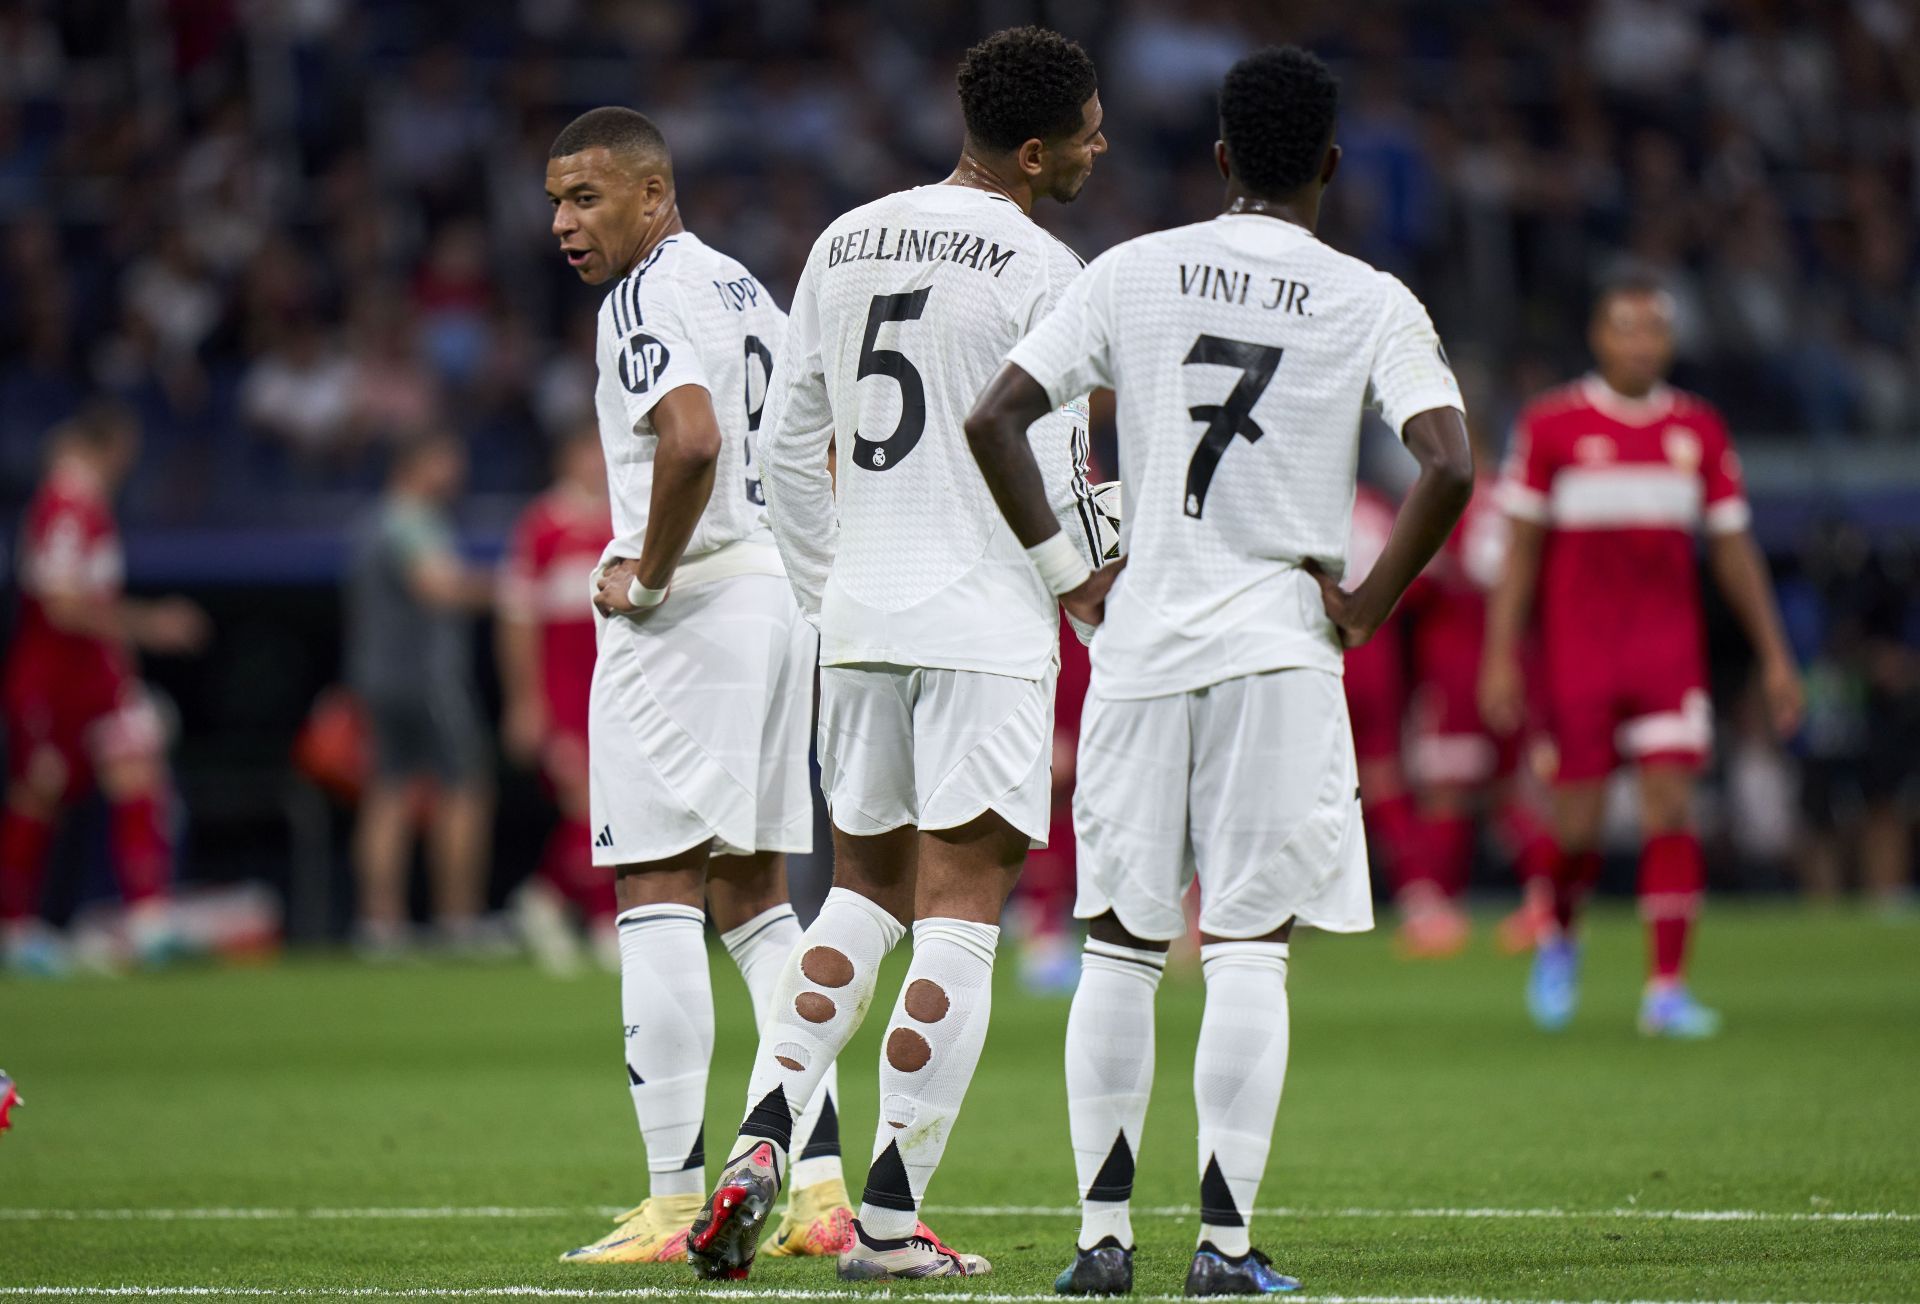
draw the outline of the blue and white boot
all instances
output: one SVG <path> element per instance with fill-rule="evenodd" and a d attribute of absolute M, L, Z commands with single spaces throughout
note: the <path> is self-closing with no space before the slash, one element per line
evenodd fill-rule
<path fill-rule="evenodd" d="M 1651 984 L 1643 997 L 1638 1019 L 1639 1032 L 1645 1036 L 1689 1040 L 1707 1039 L 1719 1034 L 1722 1022 L 1720 1013 L 1698 1003 L 1682 983 Z"/>
<path fill-rule="evenodd" d="M 1560 1032 L 1569 1024 L 1577 1009 L 1579 998 L 1579 947 L 1569 938 L 1561 934 L 1541 942 L 1536 951 L 1526 990 L 1527 1009 L 1536 1026 L 1545 1031 Z"/>

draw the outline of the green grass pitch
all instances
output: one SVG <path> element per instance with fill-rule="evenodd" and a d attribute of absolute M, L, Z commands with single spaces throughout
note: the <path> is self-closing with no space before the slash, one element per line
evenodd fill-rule
<path fill-rule="evenodd" d="M 1528 1028 L 1519 1003 L 1525 961 L 1494 955 L 1482 935 L 1461 959 L 1415 966 L 1394 961 L 1385 937 L 1304 936 L 1294 944 L 1292 1066 L 1253 1236 L 1322 1300 L 1920 1300 L 1920 930 L 1849 915 L 1726 906 L 1707 916 L 1697 948 L 1697 990 L 1726 1013 L 1728 1032 L 1711 1044 L 1646 1043 L 1632 1032 L 1642 943 L 1626 913 L 1602 913 L 1589 934 L 1586 1003 L 1572 1031 L 1550 1038 Z M 0 986 L 0 1057 L 28 1100 L 0 1145 L 0 1299 L 48 1287 L 105 1287 L 113 1298 L 169 1286 L 223 1293 L 477 1296 L 511 1287 L 650 1295 L 692 1287 L 685 1268 L 566 1267 L 554 1256 L 600 1233 L 606 1212 L 643 1194 L 643 1158 L 620 1071 L 616 984 L 609 977 L 554 983 L 521 966 L 370 969 L 331 959 L 294 959 L 271 969 L 174 972 L 143 981 Z M 1021 996 L 1006 963 L 984 1061 L 930 1197 L 929 1220 L 951 1242 L 990 1256 L 994 1277 L 929 1290 L 1020 1298 L 1048 1292 L 1076 1228 L 1060 1049 L 1068 1003 Z M 1159 996 L 1158 1085 L 1139 1164 L 1136 1219 L 1140 1294 L 1178 1293 L 1193 1235 L 1192 1218 L 1163 1210 L 1196 1202 L 1190 1065 L 1203 991 L 1192 969 L 1170 974 Z M 709 1116 L 710 1153 L 721 1150 L 741 1107 L 752 1036 L 738 974 L 714 952 L 720 1033 Z M 856 1191 L 875 1117 L 876 1014 L 843 1060 L 843 1121 Z M 763 1261 L 741 1294 L 842 1291 L 829 1263 Z"/>

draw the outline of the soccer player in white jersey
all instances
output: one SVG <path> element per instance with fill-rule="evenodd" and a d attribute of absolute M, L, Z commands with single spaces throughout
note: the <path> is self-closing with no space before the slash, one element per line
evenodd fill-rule
<path fill-rule="evenodd" d="M 649 119 L 628 109 L 595 108 L 564 129 L 551 148 L 546 183 L 561 251 L 584 282 L 615 285 L 598 312 L 596 409 L 609 477 L 614 534 L 593 577 L 598 647 L 590 695 L 588 757 L 594 863 L 616 874 L 626 1072 L 650 1167 L 650 1196 L 605 1236 L 562 1257 L 579 1262 L 683 1261 L 688 1228 L 704 1193 L 703 1116 L 715 1024 L 702 907 L 711 913 L 763 1019 L 780 969 L 801 933 L 786 895 L 784 853 L 811 849 L 807 738 L 816 636 L 795 605 L 767 527 L 753 444 L 786 317 L 751 272 L 682 226 L 667 145 Z M 850 1232 L 851 1213 L 840 1171 L 832 1092 L 823 1091 L 799 1128 L 806 1142 L 774 1253 L 836 1253 Z"/>
<path fill-rule="evenodd" d="M 947 1140 L 985 1041 L 999 916 L 1029 848 L 1046 839 L 1059 608 L 999 516 L 965 444 L 961 420 L 1009 347 L 1041 318 L 1081 270 L 1080 260 L 1028 216 L 1038 199 L 1072 200 L 1105 147 L 1093 65 L 1079 46 L 1052 32 L 1027 27 L 999 32 L 966 53 L 957 79 L 967 133 L 959 164 L 945 181 L 889 195 L 841 216 L 817 239 L 796 289 L 793 317 L 776 365 L 762 448 L 771 522 L 799 603 L 822 632 L 819 758 L 835 836 L 835 885 L 782 977 L 755 1064 L 740 1140 L 690 1239 L 690 1258 L 706 1276 L 746 1276 L 760 1223 L 783 1179 L 796 1119 L 874 1000 L 882 958 L 913 927 L 913 957 L 883 1041 L 877 1138 L 852 1246 L 839 1257 L 840 1276 L 857 1280 L 986 1273 L 986 1261 L 946 1249 L 917 1222 L 917 1210 Z M 1072 524 L 1083 549 L 1085 401 L 1066 395 L 1032 432 L 1049 513 Z M 837 496 L 823 463 L 831 441 L 837 453 Z"/>
<path fill-rule="evenodd" d="M 1055 1285 L 1064 1294 L 1112 1294 L 1132 1289 L 1130 1191 L 1153 1074 L 1153 1003 L 1169 940 L 1183 933 L 1183 891 L 1198 873 L 1206 1002 L 1194 1065 L 1202 1221 L 1186 1294 L 1263 1293 L 1299 1288 L 1251 1246 L 1247 1226 L 1267 1158 L 1286 1065 L 1288 936 L 1296 922 L 1334 931 L 1364 931 L 1372 921 L 1353 744 L 1341 683 L 1342 647 L 1365 643 L 1447 536 L 1471 494 L 1471 459 L 1458 388 L 1425 310 L 1397 279 L 1323 245 L 1314 235 L 1322 191 L 1337 167 L 1335 79 L 1311 54 L 1290 47 L 1252 53 L 1229 71 L 1222 88 L 1216 161 L 1228 185 L 1221 217 L 1125 242 L 1094 261 L 1047 320 L 1017 346 L 965 425 L 982 470 L 1010 524 L 1071 613 L 1099 625 L 1079 749 L 1075 825 L 1079 853 L 1077 914 L 1091 923 L 1065 1047 L 1071 1135 L 1084 1202 L 1077 1256 Z M 1025 438 L 1028 425 L 1063 399 L 1101 385 L 1116 390 L 1125 570 L 1102 606 L 1072 543 L 1060 536 Z M 1340 588 L 1363 407 L 1377 407 L 1422 469 L 1378 562 L 1352 593 Z"/>

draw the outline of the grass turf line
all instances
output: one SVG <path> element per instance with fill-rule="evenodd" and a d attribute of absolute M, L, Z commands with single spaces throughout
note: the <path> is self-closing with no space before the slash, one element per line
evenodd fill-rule
<path fill-rule="evenodd" d="M 1570 1033 L 1546 1038 L 1526 1027 L 1518 996 L 1526 964 L 1478 948 L 1456 961 L 1411 967 L 1391 960 L 1384 936 L 1299 938 L 1292 970 L 1293 1059 L 1262 1203 L 1297 1211 L 1255 1222 L 1254 1237 L 1318 1296 L 1544 1299 L 1920 1299 L 1920 1234 L 1894 1221 L 1709 1221 L 1645 1216 L 1641 1211 L 1920 1212 L 1920 1148 L 1911 1111 L 1920 1072 L 1920 951 L 1915 932 L 1849 915 L 1724 908 L 1708 915 L 1698 950 L 1699 993 L 1728 1014 L 1728 1033 L 1709 1045 L 1646 1043 L 1631 1032 L 1642 944 L 1626 914 L 1600 916 L 1589 940 L 1587 1003 Z M 133 983 L 0 984 L 0 1057 L 29 1101 L 0 1145 L 0 1209 L 409 1208 L 496 1206 L 533 1212 L 528 1218 L 121 1221 L 0 1219 L 0 1285 L 609 1290 L 691 1287 L 684 1269 L 568 1267 L 552 1259 L 605 1224 L 578 1209 L 637 1200 L 645 1175 L 620 1066 L 617 988 L 610 978 L 554 984 L 519 966 L 365 969 L 332 960 L 297 960 L 269 970 L 183 972 Z M 1065 1207 L 1075 1200 L 1059 1057 L 1066 1002 L 1025 998 L 1003 984 L 983 1065 L 931 1195 L 935 1207 Z M 1190 1060 L 1203 991 L 1192 973 L 1174 973 L 1161 989 L 1156 1095 L 1140 1157 L 1139 1207 L 1189 1206 L 1195 1197 Z M 994 1293 L 1044 1294 L 1070 1250 L 1072 1219 L 943 1212 L 929 1217 L 943 1237 L 995 1260 Z M 719 951 L 713 955 L 720 1033 L 709 1112 L 715 1159 L 741 1107 L 751 1039 L 742 983 Z M 876 1015 L 843 1061 L 843 1130 L 856 1192 L 875 1118 Z M 1193 1238 L 1190 1218 L 1137 1217 L 1141 1292 L 1178 1291 Z M 828 1264 L 763 1260 L 749 1284 L 754 1290 L 837 1290 Z M 1552 1219 L 1500 1215 L 1545 1208 L 1575 1211 Z"/>

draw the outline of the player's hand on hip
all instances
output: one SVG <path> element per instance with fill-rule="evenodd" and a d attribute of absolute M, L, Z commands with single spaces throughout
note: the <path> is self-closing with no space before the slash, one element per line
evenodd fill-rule
<path fill-rule="evenodd" d="M 621 558 L 610 563 L 603 569 L 597 582 L 594 604 L 602 615 L 633 617 L 648 609 L 639 607 L 630 600 L 629 589 L 637 576 L 639 559 Z"/>
<path fill-rule="evenodd" d="M 1316 581 L 1320 588 L 1323 606 L 1339 637 L 1343 647 L 1351 649 L 1365 644 L 1377 631 L 1382 620 L 1366 616 L 1355 594 L 1344 590 L 1316 560 L 1308 559 L 1302 565 L 1302 569 Z"/>
<path fill-rule="evenodd" d="M 1513 734 L 1522 726 L 1524 713 L 1524 686 L 1517 661 L 1512 656 L 1489 653 L 1482 666 L 1477 689 L 1477 698 L 1482 721 L 1497 735 Z"/>
<path fill-rule="evenodd" d="M 1079 586 L 1059 596 L 1061 604 L 1072 619 L 1087 627 L 1098 627 L 1104 620 L 1105 601 L 1110 590 L 1127 563 L 1127 558 L 1123 556 L 1096 568 Z"/>
<path fill-rule="evenodd" d="M 1762 691 L 1773 728 L 1780 739 L 1788 740 L 1798 732 L 1804 712 L 1804 690 L 1797 667 L 1789 659 L 1770 659 L 1762 667 Z"/>

